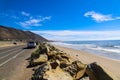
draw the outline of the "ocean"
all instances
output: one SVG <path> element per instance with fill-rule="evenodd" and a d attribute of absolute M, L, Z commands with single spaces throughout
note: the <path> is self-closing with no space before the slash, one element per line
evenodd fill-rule
<path fill-rule="evenodd" d="M 52 42 L 52 44 L 61 46 L 69 48 L 77 49 L 78 50 L 82 50 L 88 52 L 92 54 L 94 54 L 105 57 L 110 58 L 116 60 L 120 60 L 120 40 L 102 40 L 98 41 L 68 41 L 56 42 Z"/>

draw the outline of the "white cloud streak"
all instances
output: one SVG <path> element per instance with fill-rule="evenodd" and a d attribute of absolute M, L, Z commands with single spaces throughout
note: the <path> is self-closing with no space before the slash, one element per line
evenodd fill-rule
<path fill-rule="evenodd" d="M 120 17 L 112 17 L 112 15 L 110 14 L 106 15 L 99 13 L 98 13 L 94 11 L 89 11 L 85 13 L 84 16 L 86 17 L 90 17 L 97 22 L 101 22 L 108 21 L 116 20 L 120 19 Z"/>
<path fill-rule="evenodd" d="M 31 19 L 23 22 L 19 22 L 20 25 L 25 27 L 32 26 L 41 26 L 40 22 L 39 24 L 40 20 L 38 19 Z"/>
<path fill-rule="evenodd" d="M 22 15 L 27 17 L 27 20 L 25 20 L 17 23 L 20 25 L 27 28 L 33 26 L 42 26 L 42 22 L 47 21 L 45 20 L 50 20 L 51 18 L 51 16 L 44 17 L 40 16 L 31 16 L 30 13 L 27 13 L 24 11 L 21 12 Z"/>
<path fill-rule="evenodd" d="M 20 25 L 24 27 L 37 26 L 42 26 L 42 24 L 41 23 L 47 20 L 50 20 L 51 18 L 51 16 L 46 16 L 48 17 L 43 17 L 35 18 L 31 17 L 33 18 L 30 17 L 30 19 L 22 22 L 19 22 L 19 26 Z"/>
<path fill-rule="evenodd" d="M 120 31 L 77 31 L 65 30 L 61 31 L 63 30 L 59 31 L 55 31 L 49 30 L 47 31 L 31 31 L 33 32 L 41 35 L 50 40 L 59 40 L 66 41 L 81 40 L 115 40 L 118 39 L 116 40 L 120 39 Z"/>
<path fill-rule="evenodd" d="M 34 15 L 34 16 L 31 14 L 24 11 L 19 12 L 15 12 L 13 11 L 9 13 L 0 13 L 0 17 L 10 18 L 12 22 L 13 20 L 14 23 L 20 26 L 25 28 L 29 28 L 38 26 L 42 26 L 42 24 L 46 21 L 51 19 L 51 16 L 45 16 L 45 17 L 38 15 Z M 14 21 L 15 21 L 16 22 L 14 22 Z"/>

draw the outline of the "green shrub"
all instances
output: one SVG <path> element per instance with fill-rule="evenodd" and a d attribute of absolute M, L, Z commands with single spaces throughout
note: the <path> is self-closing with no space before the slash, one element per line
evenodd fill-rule
<path fill-rule="evenodd" d="M 38 58 L 40 54 L 40 49 L 37 49 L 36 51 L 31 54 L 31 58 L 34 59 Z"/>

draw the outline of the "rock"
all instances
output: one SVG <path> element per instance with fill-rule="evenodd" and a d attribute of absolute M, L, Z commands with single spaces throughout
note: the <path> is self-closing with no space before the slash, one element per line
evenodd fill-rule
<path fill-rule="evenodd" d="M 64 63 L 66 62 L 61 62 L 60 64 L 60 68 L 65 68 L 70 64 Z"/>
<path fill-rule="evenodd" d="M 40 65 L 38 69 L 34 70 L 34 73 L 31 79 L 32 80 L 43 80 L 43 76 L 45 73 L 45 72 L 49 70 L 49 68 L 48 63 L 42 63 L 44 64 Z"/>
<path fill-rule="evenodd" d="M 40 52 L 40 54 L 45 54 L 43 53 L 47 54 L 48 51 L 47 50 L 46 46 L 39 46 Z"/>
<path fill-rule="evenodd" d="M 50 62 L 50 65 L 52 69 L 56 69 L 59 65 L 61 63 L 57 60 L 53 60 L 55 61 Z"/>
<path fill-rule="evenodd" d="M 77 72 L 74 78 L 75 79 L 77 80 L 82 78 L 82 76 L 84 76 L 86 69 L 86 68 L 83 69 Z"/>
<path fill-rule="evenodd" d="M 49 46 L 46 46 L 46 52 L 47 54 L 50 53 L 50 49 Z"/>
<path fill-rule="evenodd" d="M 101 67 L 95 63 L 92 63 L 88 65 L 86 71 L 86 72 L 90 78 L 90 80 L 114 80 L 101 68 L 103 67 Z"/>
<path fill-rule="evenodd" d="M 68 73 L 63 71 L 61 68 L 56 68 L 58 69 L 49 70 L 51 71 L 46 71 L 45 75 L 43 76 L 43 80 L 45 79 L 46 80 L 73 80 L 72 76 Z"/>
<path fill-rule="evenodd" d="M 74 64 L 78 67 L 77 68 L 79 71 L 86 68 L 87 66 L 88 65 L 84 64 L 80 61 L 75 61 L 71 63 Z"/>
<path fill-rule="evenodd" d="M 55 56 L 57 53 L 57 51 L 50 51 L 52 52 L 48 52 L 47 55 L 50 56 Z"/>
<path fill-rule="evenodd" d="M 76 61 L 72 63 L 77 65 L 77 72 L 74 78 L 77 80 L 81 78 L 85 73 L 87 65 L 80 62 L 80 61 Z"/>
<path fill-rule="evenodd" d="M 42 63 L 47 61 L 48 60 L 48 56 L 45 54 L 41 54 L 39 57 L 39 58 L 33 60 L 33 63 L 36 64 Z"/>
<path fill-rule="evenodd" d="M 70 63 L 71 61 L 69 57 L 66 55 L 58 54 L 54 56 L 53 59 L 56 59 L 60 61 L 61 62 Z"/>
<path fill-rule="evenodd" d="M 71 64 L 65 68 L 62 69 L 67 72 L 73 77 L 74 77 L 77 72 L 77 66 L 75 64 Z"/>
<path fill-rule="evenodd" d="M 61 55 L 62 58 L 67 61 L 70 62 L 70 57 L 69 57 L 66 55 Z"/>
<path fill-rule="evenodd" d="M 66 71 L 76 80 L 80 79 L 85 73 L 86 67 L 87 66 L 79 61 L 74 61 L 74 62 L 65 68 L 63 69 Z"/>

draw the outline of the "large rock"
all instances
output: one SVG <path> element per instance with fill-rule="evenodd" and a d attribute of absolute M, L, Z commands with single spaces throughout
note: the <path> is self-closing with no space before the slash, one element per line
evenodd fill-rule
<path fill-rule="evenodd" d="M 86 69 L 86 65 L 82 63 L 79 61 L 74 61 L 74 62 L 62 70 L 68 71 L 67 72 L 76 80 L 80 79 L 85 73 Z"/>
<path fill-rule="evenodd" d="M 94 63 L 92 63 L 88 65 L 86 71 L 86 72 L 90 78 L 90 80 L 114 80 L 102 69 L 103 68 L 98 65 L 99 64 Z"/>
<path fill-rule="evenodd" d="M 51 69 L 57 69 L 55 68 L 59 67 L 60 63 L 58 60 L 52 60 L 54 61 L 49 61 L 50 63 Z"/>
<path fill-rule="evenodd" d="M 45 73 L 45 72 L 49 70 L 49 66 L 48 65 L 50 64 L 46 63 L 44 63 L 40 65 L 39 68 L 38 67 L 35 71 L 34 69 L 34 73 L 31 79 L 32 80 L 43 80 L 43 76 Z"/>
<path fill-rule="evenodd" d="M 83 62 L 77 61 L 75 61 L 71 64 L 76 64 L 77 68 L 77 72 L 75 76 L 73 77 L 77 80 L 80 79 L 85 73 L 87 65 L 82 63 Z"/>
<path fill-rule="evenodd" d="M 55 56 L 57 53 L 57 51 L 51 51 L 46 54 L 49 56 Z"/>
<path fill-rule="evenodd" d="M 45 54 L 41 54 L 39 57 L 39 58 L 33 60 L 33 62 L 34 64 L 46 62 L 48 60 L 48 56 Z"/>

